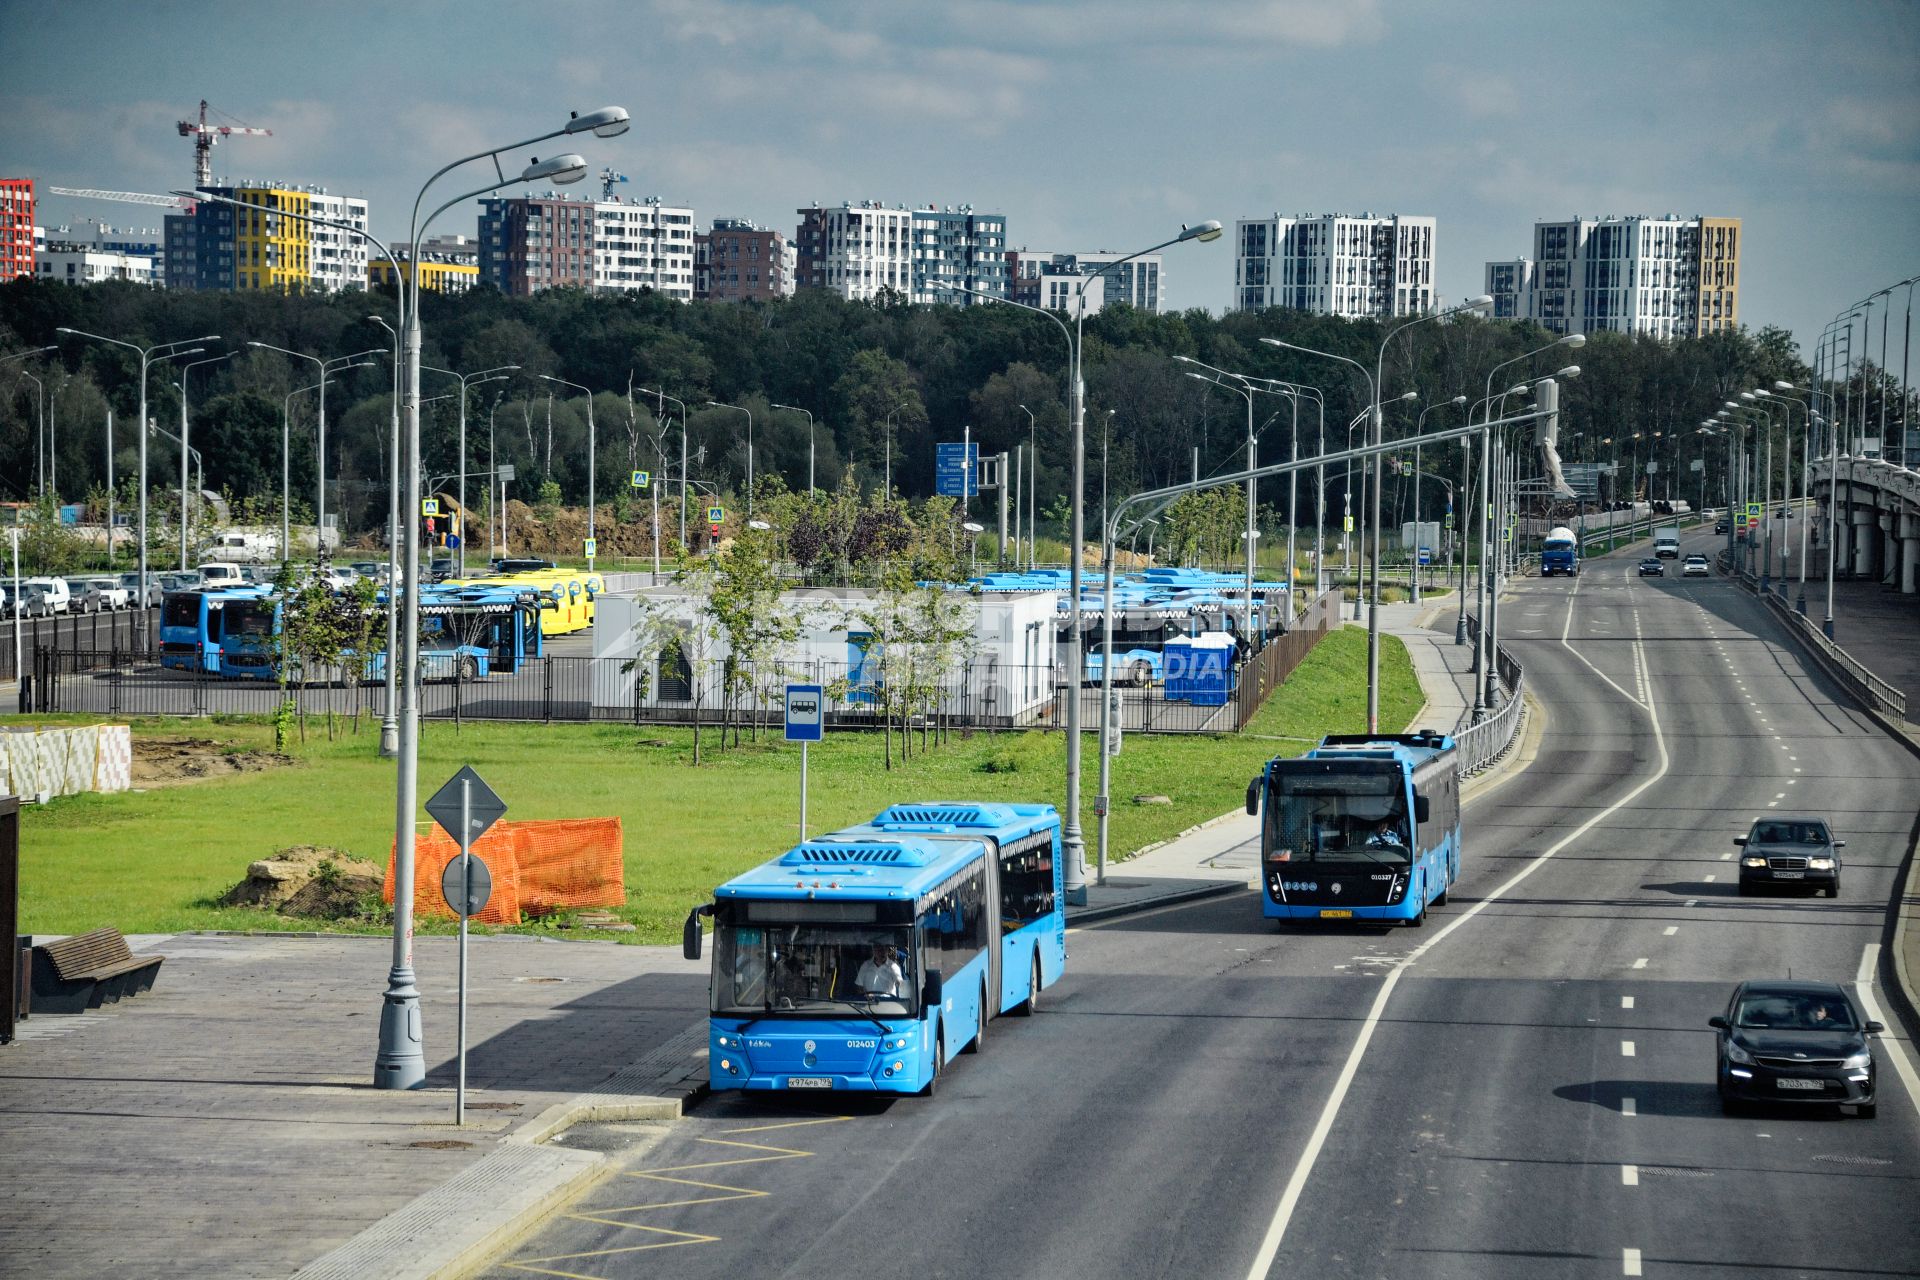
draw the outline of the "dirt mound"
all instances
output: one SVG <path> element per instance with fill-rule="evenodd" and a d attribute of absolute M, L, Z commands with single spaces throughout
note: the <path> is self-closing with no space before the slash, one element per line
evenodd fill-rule
<path fill-rule="evenodd" d="M 221 898 L 222 905 L 258 907 L 291 916 L 331 919 L 357 915 L 370 896 L 377 901 L 382 889 L 383 871 L 378 865 L 324 846 L 295 846 L 276 851 L 275 856 L 250 863 L 246 878 Z"/>
<path fill-rule="evenodd" d="M 271 752 L 235 747 L 231 744 L 205 739 L 161 739 L 134 736 L 131 784 L 138 789 L 182 784 L 261 771 L 294 763 L 293 758 Z"/>

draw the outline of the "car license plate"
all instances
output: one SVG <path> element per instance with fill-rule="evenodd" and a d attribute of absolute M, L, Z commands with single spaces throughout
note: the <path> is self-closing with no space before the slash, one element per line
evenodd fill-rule
<path fill-rule="evenodd" d="M 833 1087 L 831 1078 L 805 1077 L 790 1077 L 787 1082 L 787 1087 L 791 1089 L 830 1089 Z"/>
<path fill-rule="evenodd" d="M 1775 879 L 1787 879 L 1791 880 L 1804 878 L 1805 873 L 1798 871 L 1776 871 L 1772 873 Z"/>
<path fill-rule="evenodd" d="M 1353 918 L 1352 910 L 1324 909 L 1319 912 L 1319 918 L 1326 919 L 1349 919 Z"/>
<path fill-rule="evenodd" d="M 1791 1090 L 1824 1091 L 1826 1082 L 1815 1079 L 1789 1078 L 1778 1078 L 1775 1083 L 1777 1088 Z"/>

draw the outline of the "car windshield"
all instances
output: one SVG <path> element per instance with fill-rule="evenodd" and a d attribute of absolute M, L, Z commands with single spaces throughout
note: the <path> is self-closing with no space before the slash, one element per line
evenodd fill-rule
<path fill-rule="evenodd" d="M 717 1013 L 766 1015 L 798 1011 L 822 1012 L 846 1005 L 881 1017 L 909 1015 L 918 989 L 910 932 L 905 928 L 866 924 L 728 924 L 716 927 L 712 1010 Z"/>
<path fill-rule="evenodd" d="M 1750 993 L 1741 999 L 1734 1022 L 1741 1028 L 1795 1031 L 1850 1030 L 1857 1026 L 1850 1007 L 1840 997 L 1791 993 Z"/>
<path fill-rule="evenodd" d="M 1756 825 L 1750 838 L 1750 843 L 1825 845 L 1831 838 L 1823 823 L 1812 822 L 1768 821 Z"/>

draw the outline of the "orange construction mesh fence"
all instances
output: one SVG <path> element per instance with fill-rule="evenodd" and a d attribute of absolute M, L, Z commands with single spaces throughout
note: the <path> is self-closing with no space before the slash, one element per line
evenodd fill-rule
<path fill-rule="evenodd" d="M 484 923 L 519 925 L 525 912 L 538 915 L 569 908 L 625 904 L 622 827 L 619 817 L 497 823 L 473 845 L 473 853 L 487 865 L 494 885 L 487 906 L 472 919 Z M 414 913 L 452 919 L 439 885 L 446 866 L 459 856 L 458 844 L 437 826 L 416 840 Z M 391 847 L 383 895 L 390 904 L 394 898 L 394 855 Z"/>

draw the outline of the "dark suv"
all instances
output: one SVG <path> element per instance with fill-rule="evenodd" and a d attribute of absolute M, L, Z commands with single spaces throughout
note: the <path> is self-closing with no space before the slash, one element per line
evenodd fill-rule
<path fill-rule="evenodd" d="M 1707 1024 L 1716 1030 L 1716 1086 L 1724 1110 L 1731 1115 L 1748 1101 L 1816 1103 L 1852 1105 L 1862 1119 L 1876 1115 L 1874 1056 L 1867 1036 L 1885 1030 L 1880 1023 L 1864 1020 L 1842 987 L 1831 983 L 1771 980 L 1743 982 L 1734 992 L 1724 1014 L 1710 1018 Z"/>
<path fill-rule="evenodd" d="M 1753 885 L 1823 888 L 1831 899 L 1839 895 L 1841 862 L 1836 851 L 1846 843 L 1834 838 L 1826 820 L 1810 816 L 1787 816 L 1756 819 L 1747 836 L 1736 838 L 1735 844 L 1745 848 L 1740 860 L 1738 890 L 1744 896 Z"/>

